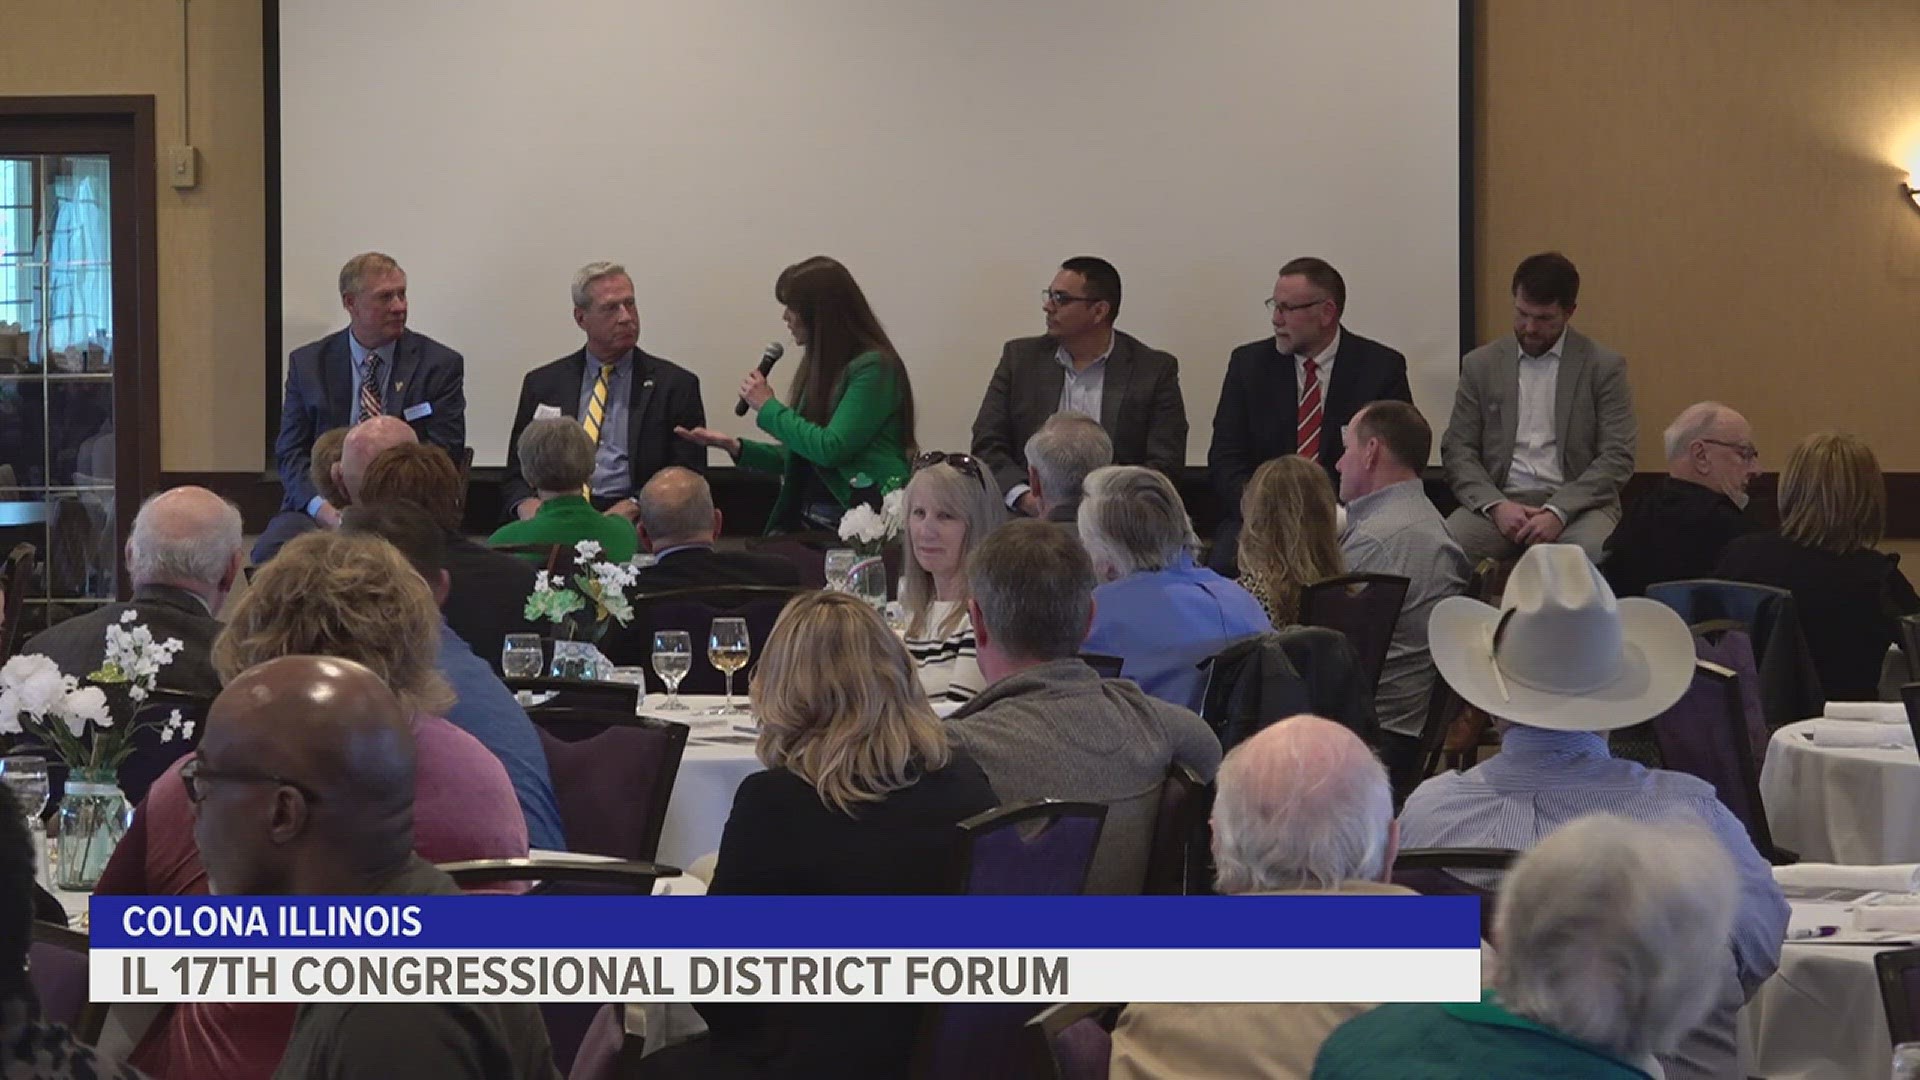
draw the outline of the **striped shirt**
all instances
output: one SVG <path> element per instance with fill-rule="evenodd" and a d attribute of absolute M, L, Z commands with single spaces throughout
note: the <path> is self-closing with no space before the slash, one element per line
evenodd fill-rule
<path fill-rule="evenodd" d="M 978 668 L 976 644 L 971 624 L 958 601 L 935 601 L 930 604 L 921 635 L 906 635 L 905 645 L 918 670 L 921 684 L 929 699 L 936 701 L 967 701 L 984 688 L 984 679 Z M 960 610 L 957 627 L 947 634 L 939 635 L 940 628 L 956 610 Z"/>

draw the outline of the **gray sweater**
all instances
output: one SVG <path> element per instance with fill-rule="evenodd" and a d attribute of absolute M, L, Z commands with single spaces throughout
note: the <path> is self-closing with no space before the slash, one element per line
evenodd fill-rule
<path fill-rule="evenodd" d="M 1223 755 L 1212 730 L 1193 712 L 1149 696 L 1130 680 L 1101 678 L 1078 658 L 1048 662 L 996 681 L 950 716 L 948 727 L 953 739 L 980 764 L 997 796 L 1006 804 L 1047 798 L 1107 804 L 1109 809 L 1086 889 L 1090 893 L 1139 893 L 1143 882 L 1161 785 L 1171 765 L 1184 764 L 1211 781 Z"/>

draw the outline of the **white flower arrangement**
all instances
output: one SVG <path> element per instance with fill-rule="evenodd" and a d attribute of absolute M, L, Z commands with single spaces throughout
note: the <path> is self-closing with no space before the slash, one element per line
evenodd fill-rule
<path fill-rule="evenodd" d="M 626 590 L 638 583 L 638 569 L 630 564 L 609 562 L 601 558 L 602 547 L 597 541 L 583 540 L 575 545 L 575 573 L 570 587 L 563 575 L 543 571 L 537 574 L 533 592 L 527 599 L 523 613 L 527 619 L 562 624 L 570 622 L 574 614 L 592 608 L 592 622 L 602 623 L 611 618 L 624 626 L 631 621 L 634 611 Z"/>
<path fill-rule="evenodd" d="M 135 708 L 149 697 L 161 671 L 184 646 L 177 637 L 156 643 L 146 625 L 132 625 L 138 614 L 129 609 L 106 632 L 105 659 L 100 669 L 88 675 L 89 685 L 82 685 L 74 676 L 62 673 L 53 659 L 37 654 L 17 655 L 0 667 L 0 734 L 29 734 L 49 746 L 70 768 L 115 768 L 131 752 L 133 731 L 148 724 L 116 724 L 104 686 L 122 686 Z M 191 738 L 191 722 L 183 722 L 186 735 Z"/>
<path fill-rule="evenodd" d="M 864 504 L 854 506 L 845 512 L 839 526 L 839 538 L 852 544 L 864 554 L 875 554 L 901 531 L 904 519 L 904 488 L 895 488 L 884 495 L 879 512 Z"/>

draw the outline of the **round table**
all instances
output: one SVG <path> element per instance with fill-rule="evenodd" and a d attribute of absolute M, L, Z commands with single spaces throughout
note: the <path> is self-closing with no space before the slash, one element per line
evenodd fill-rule
<path fill-rule="evenodd" d="M 721 704 L 721 695 L 685 695 L 681 700 L 691 707 L 687 711 L 660 712 L 665 695 L 648 694 L 640 710 L 641 715 L 689 725 L 691 730 L 672 792 L 656 855 L 656 861 L 683 869 L 701 856 L 717 851 L 736 790 L 745 777 L 763 768 L 754 754 L 755 736 L 745 729 L 753 723 L 751 717 L 743 712 L 735 717 L 708 718 L 701 711 Z M 736 694 L 736 703 L 745 706 L 745 694 Z"/>
<path fill-rule="evenodd" d="M 1760 779 L 1761 792 L 1775 844 L 1798 853 L 1803 861 L 1866 865 L 1920 862 L 1920 755 L 1912 748 L 1841 748 L 1813 745 L 1807 734 L 1818 721 L 1803 721 L 1781 727 L 1771 738 Z"/>
<path fill-rule="evenodd" d="M 1740 1014 L 1741 1059 L 1748 1075 L 1778 1080 L 1847 1080 L 1885 1076 L 1889 1070 L 1892 1046 L 1873 961 L 1878 952 L 1901 945 L 1835 944 L 1789 941 L 1784 945 L 1778 971 L 1759 988 Z M 1845 925 L 1844 903 L 1793 902 L 1790 930 L 1823 925 Z"/>

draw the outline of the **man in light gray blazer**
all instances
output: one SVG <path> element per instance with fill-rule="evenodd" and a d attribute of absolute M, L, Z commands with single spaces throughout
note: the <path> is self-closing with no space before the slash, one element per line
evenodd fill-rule
<path fill-rule="evenodd" d="M 1633 472 L 1636 429 L 1624 358 L 1567 326 L 1575 309 L 1579 284 L 1577 268 L 1560 253 L 1544 253 L 1522 260 L 1513 277 L 1514 333 L 1472 351 L 1463 359 L 1452 415 L 1441 445 L 1447 479 L 1461 505 L 1447 520 L 1447 529 L 1471 559 L 1515 557 L 1538 542 L 1576 544 L 1596 561 L 1620 516 L 1619 492 Z"/>
<path fill-rule="evenodd" d="M 1178 360 L 1112 327 L 1120 306 L 1121 284 L 1117 270 L 1103 259 L 1083 256 L 1068 259 L 1042 294 L 1047 334 L 1007 342 L 973 423 L 971 452 L 992 470 L 1010 508 L 1033 518 L 1044 512 L 1029 487 L 1024 449 L 1029 438 L 1056 412 L 1074 411 L 1096 418 L 1112 439 L 1112 463 L 1145 465 L 1177 479 L 1186 462 L 1188 423 L 1178 379 Z"/>

